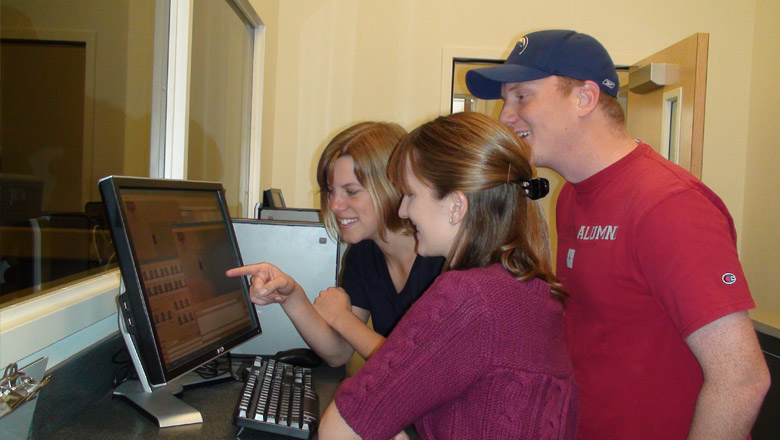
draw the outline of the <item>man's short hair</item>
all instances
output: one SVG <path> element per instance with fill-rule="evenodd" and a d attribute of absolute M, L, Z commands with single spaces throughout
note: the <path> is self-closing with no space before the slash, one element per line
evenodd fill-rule
<path fill-rule="evenodd" d="M 613 96 L 602 91 L 599 95 L 599 98 L 597 106 L 607 118 L 613 121 L 616 125 L 625 126 L 625 116 L 623 108 L 619 101 Z M 557 90 L 567 97 L 574 89 L 585 84 L 585 81 L 573 78 L 562 76 L 557 76 Z"/>

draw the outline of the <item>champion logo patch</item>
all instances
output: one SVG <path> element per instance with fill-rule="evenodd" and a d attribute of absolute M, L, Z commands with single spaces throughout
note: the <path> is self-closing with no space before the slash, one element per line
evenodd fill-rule
<path fill-rule="evenodd" d="M 729 285 L 733 284 L 736 282 L 737 278 L 734 274 L 730 273 L 726 273 L 722 275 L 721 279 L 724 284 Z"/>

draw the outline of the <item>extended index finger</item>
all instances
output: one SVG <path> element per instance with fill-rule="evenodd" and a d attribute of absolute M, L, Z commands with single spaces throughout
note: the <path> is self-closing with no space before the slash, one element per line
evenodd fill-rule
<path fill-rule="evenodd" d="M 227 277 L 247 276 L 251 276 L 257 274 L 261 272 L 261 266 L 257 264 L 255 265 L 250 265 L 229 269 L 226 273 Z"/>

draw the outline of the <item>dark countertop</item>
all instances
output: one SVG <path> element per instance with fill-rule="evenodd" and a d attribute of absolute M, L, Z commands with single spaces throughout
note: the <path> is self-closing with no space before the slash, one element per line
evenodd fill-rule
<path fill-rule="evenodd" d="M 67 440 L 91 439 L 168 439 L 173 440 L 222 439 L 238 438 L 242 440 L 267 439 L 286 439 L 286 437 L 245 428 L 239 437 L 235 437 L 239 430 L 233 423 L 233 418 L 241 388 L 243 383 L 232 380 L 208 385 L 186 388 L 179 398 L 201 412 L 203 423 L 176 427 L 159 428 L 156 421 L 139 410 L 126 399 L 113 396 L 110 392 L 100 398 L 98 402 L 55 433 L 51 438 Z M 320 397 L 320 412 L 324 411 L 341 382 L 334 380 L 318 380 L 315 374 L 315 388 Z"/>

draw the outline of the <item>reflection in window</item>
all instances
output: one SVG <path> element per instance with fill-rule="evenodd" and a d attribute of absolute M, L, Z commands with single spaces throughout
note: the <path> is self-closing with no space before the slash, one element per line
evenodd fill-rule
<path fill-rule="evenodd" d="M 113 251 L 97 189 L 97 179 L 109 174 L 148 175 L 155 0 L 111 0 L 96 8 L 93 0 L 45 1 L 3 0 L 0 28 L 2 39 L 0 63 L 0 146 L 0 307 L 20 301 L 47 290 L 113 268 Z"/>
<path fill-rule="evenodd" d="M 240 217 L 243 211 L 244 193 L 247 187 L 247 166 L 249 146 L 249 126 L 254 28 L 245 22 L 242 14 L 227 0 L 205 0 L 193 2 L 192 42 L 187 176 L 188 180 L 200 180 L 221 182 L 224 187 L 231 216 Z"/>

